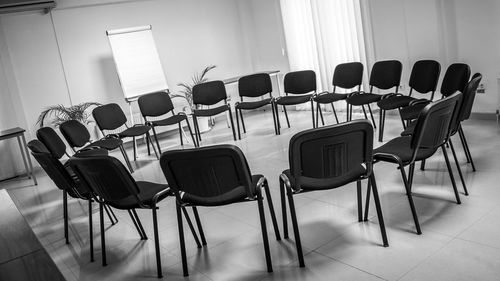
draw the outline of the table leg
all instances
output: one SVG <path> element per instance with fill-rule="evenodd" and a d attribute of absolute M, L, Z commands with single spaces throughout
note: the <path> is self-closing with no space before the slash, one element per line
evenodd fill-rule
<path fill-rule="evenodd" d="M 33 172 L 33 168 L 31 160 L 29 154 L 29 150 L 27 146 L 25 137 L 23 132 L 23 134 L 21 134 L 22 143 L 22 145 L 18 135 L 18 137 L 17 137 L 21 152 L 25 166 L 26 170 L 26 173 L 32 177 L 35 186 L 36 184 L 37 186 L 37 181 L 35 176 Z M 24 156 L 24 151 L 26 154 L 26 159 Z M 28 165 L 26 163 L 27 161 Z M 29 169 L 28 167 L 29 164 Z"/>

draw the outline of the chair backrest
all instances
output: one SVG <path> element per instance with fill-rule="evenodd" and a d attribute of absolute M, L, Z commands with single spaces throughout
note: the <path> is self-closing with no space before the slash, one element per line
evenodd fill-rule
<path fill-rule="evenodd" d="M 140 191 L 135 181 L 127 170 L 119 160 L 111 156 L 93 156 L 91 157 L 72 157 L 69 161 L 70 166 L 75 172 L 80 179 L 86 186 L 107 203 L 118 208 L 124 204 L 130 204 L 129 200 L 134 200 L 134 203 L 140 204 L 139 196 Z M 123 199 L 127 199 L 125 203 Z"/>
<path fill-rule="evenodd" d="M 41 141 L 37 140 L 31 140 L 27 145 L 31 152 L 33 156 L 47 174 L 53 181 L 59 189 L 63 190 L 70 191 L 75 187 L 75 182 L 66 169 L 62 164 L 47 148 Z"/>
<path fill-rule="evenodd" d="M 445 143 L 450 133 L 450 129 L 451 123 L 458 113 L 458 107 L 463 93 L 457 92 L 450 96 L 428 104 L 422 111 L 417 119 L 410 146 L 413 151 L 413 159 L 414 161 L 418 151 L 418 149 L 436 149 Z"/>
<path fill-rule="evenodd" d="M 59 128 L 63 136 L 71 147 L 81 147 L 90 142 L 90 134 L 87 129 L 83 124 L 76 120 L 68 120 L 61 124 Z"/>
<path fill-rule="evenodd" d="M 272 85 L 271 80 L 269 74 L 265 73 L 258 73 L 241 77 L 238 81 L 238 88 L 240 97 L 259 97 L 272 92 Z"/>
<path fill-rule="evenodd" d="M 340 87 L 346 89 L 350 89 L 358 86 L 358 87 L 362 84 L 363 74 L 363 64 L 360 62 L 350 62 L 346 63 L 338 64 L 335 68 L 332 81 L 332 85 L 335 87 Z"/>
<path fill-rule="evenodd" d="M 42 142 L 47 149 L 56 159 L 60 159 L 66 152 L 66 146 L 55 130 L 49 127 L 43 127 L 38 129 L 36 133 L 37 139 Z"/>
<path fill-rule="evenodd" d="M 477 89 L 481 81 L 482 77 L 483 76 L 479 73 L 475 73 L 472 77 L 470 82 L 467 85 L 464 91 L 464 97 L 462 103 L 462 107 L 460 111 L 460 115 L 458 119 L 460 122 L 469 119 L 472 109 L 476 94 Z"/>
<path fill-rule="evenodd" d="M 142 116 L 145 117 L 149 116 L 154 117 L 163 115 L 173 110 L 174 108 L 172 101 L 168 93 L 164 92 L 157 92 L 148 94 L 139 97 L 138 103 Z"/>
<path fill-rule="evenodd" d="M 200 197 L 205 198 L 214 197 L 226 194 L 238 188 L 244 187 L 248 197 L 253 199 L 252 178 L 247 161 L 241 150 L 237 146 L 225 144 L 199 148 L 167 151 L 162 154 L 160 160 L 160 165 L 172 191 L 178 196 L 183 192 Z"/>
<path fill-rule="evenodd" d="M 409 86 L 411 89 L 423 94 L 430 92 L 432 93 L 430 100 L 432 100 L 437 87 L 438 82 L 441 68 L 439 62 L 432 60 L 418 60 L 413 66 L 410 76 L 409 82 Z"/>
<path fill-rule="evenodd" d="M 225 82 L 218 80 L 214 81 L 211 81 L 195 85 L 192 89 L 193 99 L 193 103 L 196 105 L 212 105 L 227 99 L 227 95 L 224 83 Z"/>
<path fill-rule="evenodd" d="M 338 187 L 350 182 L 369 176 L 372 171 L 373 128 L 370 122 L 366 120 L 356 120 L 349 122 L 318 128 L 306 130 L 296 134 L 291 138 L 289 146 L 289 157 L 290 171 L 295 181 L 294 188 L 299 189 L 322 189 Z"/>
<path fill-rule="evenodd" d="M 371 87 L 376 87 L 380 89 L 386 90 L 396 86 L 396 91 L 400 84 L 402 69 L 402 65 L 400 61 L 396 60 L 387 60 L 385 61 L 379 61 L 374 64 L 371 71 L 370 76 L 370 81 L 369 83 Z"/>
<path fill-rule="evenodd" d="M 284 77 L 284 92 L 287 94 L 305 94 L 311 92 L 315 92 L 317 88 L 316 81 L 316 75 L 314 71 L 310 70 L 305 70 L 301 71 L 296 71 L 287 73 Z"/>
<path fill-rule="evenodd" d="M 97 124 L 100 130 L 114 130 L 127 123 L 127 119 L 124 113 L 119 105 L 115 103 L 111 103 L 109 104 L 102 105 L 93 109 L 92 113 L 93 117 Z"/>
<path fill-rule="evenodd" d="M 467 64 L 461 63 L 454 63 L 449 66 L 446 71 L 442 82 L 440 91 L 444 98 L 451 95 L 458 91 L 463 93 L 465 87 L 469 80 L 470 76 L 470 68 Z"/>

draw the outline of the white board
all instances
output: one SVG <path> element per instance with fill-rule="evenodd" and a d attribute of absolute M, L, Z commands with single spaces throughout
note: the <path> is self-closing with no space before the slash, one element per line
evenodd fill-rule
<path fill-rule="evenodd" d="M 125 99 L 129 101 L 133 100 L 138 97 L 145 94 L 158 91 L 167 91 L 168 87 L 152 33 L 152 26 L 143 26 L 123 29 L 111 30 L 107 30 L 107 34 L 112 51 L 114 60 Z"/>

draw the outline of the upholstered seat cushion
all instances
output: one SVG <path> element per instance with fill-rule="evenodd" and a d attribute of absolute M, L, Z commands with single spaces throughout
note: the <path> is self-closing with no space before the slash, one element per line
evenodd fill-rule
<path fill-rule="evenodd" d="M 249 101 L 241 102 L 237 103 L 236 108 L 246 110 L 256 109 L 264 106 L 270 104 L 272 99 L 271 98 L 267 98 L 262 100 L 256 101 Z"/>
<path fill-rule="evenodd" d="M 166 189 L 170 190 L 168 184 L 162 184 L 144 181 L 136 181 L 137 185 L 140 191 L 138 195 L 139 199 L 141 200 L 142 204 L 148 206 L 148 207 L 152 206 L 153 201 L 153 197 L 158 193 Z M 107 202 L 110 206 L 120 209 L 125 209 L 138 208 L 140 207 L 135 196 L 129 194 L 129 196 L 118 201 L 112 204 Z M 158 198 L 158 202 L 170 195 L 171 195 L 171 192 L 167 192 Z"/>
<path fill-rule="evenodd" d="M 207 197 L 197 196 L 192 194 L 186 193 L 181 194 L 183 203 L 186 203 L 199 206 L 216 206 L 225 205 L 238 202 L 245 200 L 248 196 L 247 192 L 244 186 L 238 186 L 223 194 L 217 196 Z M 254 194 L 258 184 L 259 179 L 263 177 L 262 175 L 252 175 L 252 184 L 250 192 Z"/>
<path fill-rule="evenodd" d="M 413 151 L 410 146 L 411 140 L 411 136 L 401 136 L 403 137 L 398 137 L 391 140 L 385 144 L 373 150 L 373 156 L 374 160 L 379 160 L 396 163 L 398 162 L 391 156 L 395 156 L 401 160 L 404 165 L 410 162 L 413 155 Z M 435 153 L 436 149 L 418 149 L 417 155 L 415 161 L 425 159 L 431 156 Z"/>
<path fill-rule="evenodd" d="M 165 126 L 177 124 L 187 119 L 187 116 L 182 114 L 177 114 L 179 115 L 174 115 L 164 119 L 158 120 L 150 121 L 153 126 Z"/>
<path fill-rule="evenodd" d="M 118 135 L 120 138 L 129 137 L 133 137 L 140 136 L 147 133 L 151 128 L 151 127 L 143 125 L 137 125 L 139 126 L 135 126 L 128 128 L 125 130 L 119 133 Z"/>
<path fill-rule="evenodd" d="M 345 100 L 348 96 L 348 94 L 347 94 L 328 93 L 325 94 L 322 94 L 315 97 L 314 100 L 315 101 L 318 103 L 326 104 L 341 100 Z"/>
<path fill-rule="evenodd" d="M 381 100 L 377 102 L 377 104 L 380 108 L 384 110 L 388 110 L 395 109 L 408 106 L 411 101 L 415 100 L 415 98 L 408 96 L 398 95 L 396 96 L 392 96 L 382 99 Z"/>
<path fill-rule="evenodd" d="M 97 141 L 93 142 L 89 145 L 84 148 L 85 149 L 91 147 L 99 147 L 108 150 L 113 150 L 119 147 L 123 142 L 121 139 L 108 137 L 109 138 L 104 138 Z"/>
<path fill-rule="evenodd" d="M 283 96 L 277 99 L 276 102 L 277 104 L 282 105 L 295 105 L 303 103 L 305 103 L 311 100 L 312 94 L 309 94 L 305 95 L 295 95 Z"/>
<path fill-rule="evenodd" d="M 417 119 L 420 113 L 423 109 L 428 103 L 419 103 L 417 104 L 402 108 L 400 112 L 402 120 L 410 120 Z"/>
<path fill-rule="evenodd" d="M 362 105 L 371 103 L 379 101 L 382 97 L 382 95 L 375 94 L 369 93 L 362 93 L 364 94 L 359 94 L 353 95 L 347 98 L 347 102 L 352 105 Z"/>
<path fill-rule="evenodd" d="M 195 109 L 193 112 L 194 115 L 198 117 L 199 116 L 213 116 L 224 112 L 228 110 L 229 108 L 229 106 L 227 105 L 223 105 L 218 107 L 207 109 Z"/>

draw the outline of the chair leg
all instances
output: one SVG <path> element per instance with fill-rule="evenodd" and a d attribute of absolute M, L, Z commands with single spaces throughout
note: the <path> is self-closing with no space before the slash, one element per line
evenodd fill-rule
<path fill-rule="evenodd" d="M 232 134 L 233 132 L 233 138 L 235 142 L 237 140 L 236 135 L 235 129 L 233 121 L 232 112 L 230 106 L 228 106 L 229 115 L 231 124 Z M 237 112 L 236 113 L 237 115 Z"/>
<path fill-rule="evenodd" d="M 407 127 L 405 121 L 402 116 L 401 113 L 401 109 L 399 108 L 398 110 L 401 122 L 402 122 L 403 129 L 407 129 L 405 128 Z"/>
<path fill-rule="evenodd" d="M 150 151 L 150 143 L 148 139 L 149 138 L 146 138 L 146 142 L 147 148 L 148 156 L 151 155 Z M 152 146 L 154 144 L 152 143 L 151 143 Z"/>
<path fill-rule="evenodd" d="M 192 129 L 188 120 L 186 119 L 187 126 L 191 137 L 193 142 L 193 144 L 196 148 L 197 146 L 197 142 L 194 135 L 193 134 Z"/>
<path fill-rule="evenodd" d="M 162 153 L 161 148 L 159 144 L 158 138 L 156 132 L 155 128 L 156 127 L 152 126 L 152 129 L 155 140 L 158 150 L 159 154 L 161 154 Z"/>
<path fill-rule="evenodd" d="M 195 134 L 197 140 L 197 144 L 199 148 L 199 146 L 201 141 L 201 135 L 199 127 L 197 120 L 197 118 L 194 114 L 193 116 L 193 120 L 194 124 Z"/>
<path fill-rule="evenodd" d="M 153 220 L 154 234 L 155 244 L 155 248 L 157 267 L 157 274 L 158 278 L 162 278 L 162 272 L 161 259 L 159 241 L 158 227 L 157 214 L 157 207 L 153 206 L 152 210 Z"/>
<path fill-rule="evenodd" d="M 413 180 L 414 176 L 415 164 L 414 162 L 410 164 L 409 169 L 408 178 L 408 182 L 410 193 L 412 189 Z"/>
<path fill-rule="evenodd" d="M 378 219 L 384 247 L 388 247 L 389 246 L 386 232 L 385 225 L 383 217 L 382 210 L 379 198 L 378 191 L 377 187 L 374 173 L 372 173 L 369 180 L 373 189 L 373 195 L 376 208 L 377 212 L 377 215 Z"/>
<path fill-rule="evenodd" d="M 132 210 L 127 210 L 132 221 L 136 229 L 139 234 L 141 240 L 144 240 L 145 239 L 142 232 L 139 227 L 135 218 L 132 212 L 130 211 Z"/>
<path fill-rule="evenodd" d="M 268 186 L 267 178 L 263 186 L 265 191 L 266 197 L 268 204 L 275 233 L 276 238 L 278 241 L 282 239 L 281 238 L 277 221 L 273 204 L 271 196 L 269 189 L 269 184 Z"/>
<path fill-rule="evenodd" d="M 239 111 L 241 119 L 242 126 L 244 134 L 245 132 L 246 134 L 246 129 L 243 116 L 241 108 Z"/>
<path fill-rule="evenodd" d="M 102 262 L 102 266 L 106 266 L 107 265 L 106 256 L 105 236 L 104 219 L 103 208 L 103 204 L 101 203 L 99 203 L 100 218 L 101 246 Z"/>
<path fill-rule="evenodd" d="M 454 159 L 462 184 L 464 190 L 464 194 L 467 196 L 469 195 L 463 175 L 460 165 L 457 158 L 453 143 L 452 142 L 451 138 L 450 137 L 449 142 Z"/>
<path fill-rule="evenodd" d="M 359 179 L 357 182 L 357 201 L 358 217 L 358 221 L 361 222 L 362 220 L 362 205 L 361 182 Z"/>
<path fill-rule="evenodd" d="M 350 107 L 351 107 L 347 101 L 346 99 L 346 121 L 347 123 L 350 119 L 349 114 Z"/>
<path fill-rule="evenodd" d="M 443 144 L 441 147 L 442 149 L 446 164 L 448 171 L 455 195 L 457 204 L 461 204 L 461 202 L 456 184 L 451 166 L 446 149 Z"/>
<path fill-rule="evenodd" d="M 352 105 L 350 105 L 349 108 L 349 121 L 353 120 L 352 119 Z"/>
<path fill-rule="evenodd" d="M 271 103 L 271 106 L 273 118 L 273 123 L 275 131 L 275 134 L 278 135 L 276 120 L 276 115 L 275 108 L 273 103 Z"/>
<path fill-rule="evenodd" d="M 367 187 L 367 191 L 365 205 L 364 221 L 368 221 L 369 210 L 370 204 L 369 206 L 370 200 L 371 186 L 371 182 L 372 181 L 368 180 Z"/>
<path fill-rule="evenodd" d="M 361 105 L 363 112 L 364 115 L 366 120 L 368 120 L 368 118 L 364 105 Z"/>
<path fill-rule="evenodd" d="M 267 269 L 268 272 L 273 272 L 271 258 L 269 246 L 268 236 L 267 232 L 266 223 L 263 205 L 263 200 L 262 196 L 261 189 L 257 189 L 256 193 L 257 193 L 258 206 L 259 212 L 260 221 L 264 247 L 266 259 Z"/>
<path fill-rule="evenodd" d="M 197 245 L 197 248 L 202 248 L 202 245 L 201 245 L 197 235 L 196 234 L 194 227 L 185 207 L 181 207 L 187 222 L 190 229 L 193 234 L 195 241 Z"/>
<path fill-rule="evenodd" d="M 409 186 L 408 179 L 407 179 L 404 167 L 401 163 L 399 163 L 399 167 L 406 191 L 410 207 L 414 221 L 417 233 L 418 235 L 422 234 L 419 223 L 418 218 L 414 204 L 412 197 L 411 191 Z"/>
<path fill-rule="evenodd" d="M 470 162 L 472 167 L 472 169 L 475 173 L 476 170 L 472 156 L 469 148 L 468 143 L 466 139 L 466 137 L 462 128 L 460 124 L 460 126 L 459 131 L 461 132 L 464 142 L 467 153 L 469 157 Z"/>
<path fill-rule="evenodd" d="M 132 209 L 132 213 L 134 216 L 138 226 L 141 231 L 143 235 L 142 235 L 144 240 L 148 239 L 147 235 L 145 231 L 138 215 L 135 209 Z"/>
<path fill-rule="evenodd" d="M 376 130 L 377 126 L 376 128 L 376 122 L 375 122 L 373 114 L 371 108 L 370 104 L 367 104 L 368 109 L 370 114 L 373 125 Z"/>
<path fill-rule="evenodd" d="M 183 143 L 183 141 L 182 130 L 181 125 L 182 124 L 178 123 L 178 128 L 180 140 L 181 146 L 185 145 Z"/>
<path fill-rule="evenodd" d="M 421 161 L 421 163 L 420 170 L 423 171 L 425 170 L 425 166 L 426 162 L 425 159 Z"/>
<path fill-rule="evenodd" d="M 240 125 L 238 111 L 240 109 L 236 108 L 235 107 L 236 115 L 237 130 L 238 134 L 238 139 L 241 140 L 241 136 Z"/>
<path fill-rule="evenodd" d="M 66 190 L 63 190 L 63 213 L 64 227 L 64 231 L 65 243 L 68 244 L 69 244 L 69 239 L 68 220 L 68 213 L 67 198 L 67 194 Z"/>
<path fill-rule="evenodd" d="M 299 262 L 299 267 L 305 267 L 304 259 L 303 255 L 302 248 L 299 231 L 295 208 L 293 198 L 293 193 L 290 187 L 287 186 L 287 193 L 288 201 L 290 208 L 291 218 L 294 231 L 294 235 L 296 244 L 297 251 Z"/>
<path fill-rule="evenodd" d="M 315 126 L 318 127 L 319 125 L 319 108 L 320 108 L 317 104 L 316 111 L 316 122 Z"/>
<path fill-rule="evenodd" d="M 462 132 L 460 126 L 458 132 L 462 145 L 466 158 L 467 163 L 470 163 L 470 158 L 468 152 L 466 148 L 466 144 L 464 140 Z"/>
<path fill-rule="evenodd" d="M 151 145 L 155 154 L 156 157 L 159 161 L 159 156 L 154 145 L 153 144 L 151 137 L 149 133 L 146 133 L 146 139 L 150 141 L 149 142 L 153 145 Z"/>
<path fill-rule="evenodd" d="M 121 152 L 128 167 L 131 173 L 135 172 L 134 171 L 131 164 L 127 154 L 123 146 L 124 145 L 120 145 L 119 147 Z"/>
<path fill-rule="evenodd" d="M 137 158 L 136 143 L 135 137 L 133 137 L 133 148 L 134 162 L 135 162 Z"/>
<path fill-rule="evenodd" d="M 332 102 L 331 104 L 332 110 L 334 114 L 335 120 L 336 118 L 336 122 L 338 125 L 339 121 L 339 120 L 334 106 Z"/>
<path fill-rule="evenodd" d="M 275 102 L 274 107 L 275 113 L 276 115 L 277 135 L 280 135 L 280 130 L 281 128 L 279 114 L 278 106 Z"/>
<path fill-rule="evenodd" d="M 183 271 L 183 275 L 185 276 L 189 276 L 187 264 L 187 259 L 185 245 L 185 241 L 183 227 L 182 216 L 181 211 L 181 207 L 178 202 L 176 204 L 177 215 L 178 225 L 179 237 L 181 252 Z"/>
<path fill-rule="evenodd" d="M 315 128 L 315 124 L 314 109 L 314 103 L 312 99 L 310 101 L 311 108 L 312 122 L 312 127 Z"/>
<path fill-rule="evenodd" d="M 280 190 L 281 203 L 282 211 L 283 231 L 284 240 L 289 238 L 288 233 L 288 224 L 287 220 L 286 203 L 286 197 L 285 195 L 286 191 L 284 182 L 280 179 L 279 178 Z"/>
<path fill-rule="evenodd" d="M 289 128 L 290 128 L 290 124 L 287 112 L 286 107 L 287 106 L 283 105 L 283 110 L 285 114 L 286 119 L 288 127 Z"/>
<path fill-rule="evenodd" d="M 92 201 L 90 198 L 88 201 L 89 225 L 89 235 L 90 253 L 90 261 L 93 262 L 94 262 L 94 256 L 93 237 L 93 229 L 92 210 Z"/>
<path fill-rule="evenodd" d="M 111 213 L 112 212 L 109 206 L 108 205 L 104 205 L 104 210 L 105 210 L 110 221 L 112 225 L 115 225 L 117 222 L 116 215 L 113 219 L 114 213 Z M 113 216 L 111 215 L 113 214 Z"/>
<path fill-rule="evenodd" d="M 322 115 L 322 110 L 320 105 L 319 103 L 317 107 L 319 108 L 319 109 L 320 116 L 319 116 L 321 119 L 323 127 L 325 124 L 323 114 Z M 318 121 L 316 121 L 316 124 L 318 124 Z M 316 127 L 318 127 L 317 125 Z M 317 117 L 318 119 L 318 116 Z"/>
<path fill-rule="evenodd" d="M 383 137 L 385 125 L 385 121 L 386 111 L 381 109 L 380 108 L 379 125 L 379 142 L 381 142 L 383 141 Z"/>
<path fill-rule="evenodd" d="M 203 229 L 201 222 L 196 206 L 194 206 L 192 207 L 196 222 L 198 230 L 200 235 L 201 241 L 203 246 L 206 246 L 207 244 Z"/>

